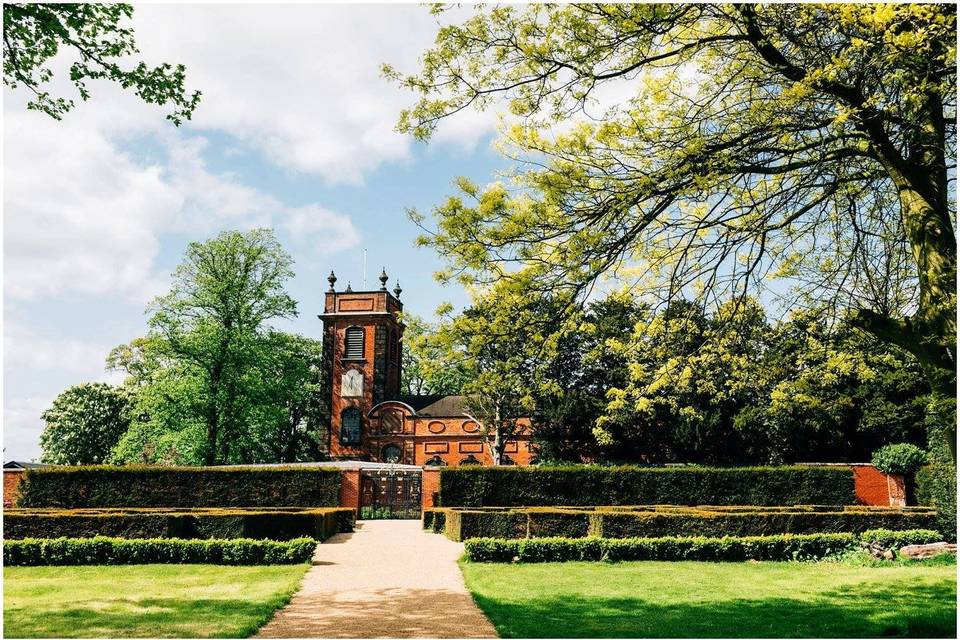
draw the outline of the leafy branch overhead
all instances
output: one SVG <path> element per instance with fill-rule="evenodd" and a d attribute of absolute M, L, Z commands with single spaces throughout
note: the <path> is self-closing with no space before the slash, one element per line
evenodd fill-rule
<path fill-rule="evenodd" d="M 951 397 L 956 379 L 956 255 L 954 189 L 956 142 L 956 11 L 953 5 L 548 4 L 525 6 L 477 6 L 471 18 L 442 27 L 416 75 L 385 67 L 387 77 L 419 94 L 419 101 L 400 115 L 399 129 L 428 139 L 439 122 L 467 109 L 504 106 L 509 113 L 501 132 L 500 148 L 520 162 L 513 180 L 482 187 L 461 181 L 460 192 L 435 208 L 436 225 L 421 240 L 449 259 L 442 277 L 483 285 L 522 276 L 541 292 L 565 290 L 585 301 L 602 278 L 632 276 L 640 292 L 661 303 L 685 296 L 716 307 L 726 298 L 759 291 L 853 317 L 860 327 L 916 356 L 938 388 Z"/>
<path fill-rule="evenodd" d="M 165 63 L 152 68 L 142 61 L 131 67 L 120 64 L 138 52 L 132 29 L 124 24 L 133 16 L 133 7 L 128 4 L 4 4 L 3 11 L 4 84 L 12 88 L 24 87 L 33 94 L 28 103 L 28 108 L 43 112 L 58 120 L 74 107 L 74 100 L 65 97 L 52 95 L 46 86 L 55 78 L 50 62 L 65 51 L 77 58 L 70 66 L 69 75 L 81 98 L 86 101 L 91 95 L 87 83 L 92 80 L 109 80 L 131 90 L 147 103 L 171 107 L 167 118 L 178 126 L 185 120 L 190 120 L 201 98 L 201 91 L 188 92 L 185 86 L 185 66 Z"/>

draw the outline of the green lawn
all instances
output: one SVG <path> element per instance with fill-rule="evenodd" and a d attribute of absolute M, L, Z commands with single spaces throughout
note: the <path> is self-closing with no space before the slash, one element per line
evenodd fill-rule
<path fill-rule="evenodd" d="M 4 569 L 4 637 L 243 637 L 251 634 L 269 619 L 274 611 L 287 602 L 309 565 L 237 566 L 194 565 L 159 565 L 55 567 L 13 567 Z"/>
<path fill-rule="evenodd" d="M 852 637 L 902 635 L 920 637 L 956 637 L 956 564 L 868 567 L 837 563 L 780 563 L 629 562 L 619 563 L 480 564 L 461 562 L 467 585 L 502 637 Z"/>

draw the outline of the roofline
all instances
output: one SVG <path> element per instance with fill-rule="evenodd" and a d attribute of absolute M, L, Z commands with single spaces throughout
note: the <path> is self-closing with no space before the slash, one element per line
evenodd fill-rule
<path fill-rule="evenodd" d="M 373 412 L 381 406 L 392 403 L 399 404 L 407 408 L 415 416 L 423 418 L 461 418 L 466 417 L 482 426 L 481 422 L 469 414 L 465 412 L 457 414 L 445 415 L 423 415 L 417 412 L 411 405 L 399 400 L 384 400 L 377 404 L 368 411 L 367 417 L 370 417 Z"/>

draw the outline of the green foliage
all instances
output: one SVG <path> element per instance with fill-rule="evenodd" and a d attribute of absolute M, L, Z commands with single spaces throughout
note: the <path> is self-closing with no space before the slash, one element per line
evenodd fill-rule
<path fill-rule="evenodd" d="M 313 507 L 339 506 L 340 471 L 320 468 L 285 467 L 261 468 L 221 467 L 206 468 L 188 467 L 91 466 L 87 467 L 45 468 L 27 470 L 20 485 L 19 507 L 89 508 L 140 507 Z"/>
<path fill-rule="evenodd" d="M 777 560 L 812 560 L 832 556 L 851 548 L 856 539 L 853 534 L 843 533 L 712 538 L 706 537 L 681 538 L 675 537 L 611 539 L 601 538 L 537 538 L 514 540 L 479 538 L 467 540 L 465 546 L 466 556 L 473 562 L 529 562 L 679 560 L 712 561 Z"/>
<path fill-rule="evenodd" d="M 893 530 L 885 529 L 871 529 L 863 532 L 860 536 L 861 541 L 869 543 L 877 543 L 886 548 L 898 548 L 909 545 L 933 543 L 942 540 L 943 536 L 939 532 L 928 529 Z"/>
<path fill-rule="evenodd" d="M 571 466 L 538 468 L 441 468 L 439 497 L 441 506 L 532 506 L 661 504 L 694 505 L 698 504 L 729 505 L 851 504 L 854 500 L 853 475 L 849 468 L 833 467 L 749 467 L 727 468 L 675 467 L 656 468 Z"/>
<path fill-rule="evenodd" d="M 413 76 L 385 66 L 384 75 L 417 94 L 420 101 L 400 114 L 399 129 L 426 140 L 441 120 L 468 108 L 488 109 L 502 98 L 510 114 L 502 128 L 500 149 L 523 164 L 509 183 L 495 182 L 483 189 L 461 179 L 460 193 L 434 208 L 436 225 L 420 239 L 448 261 L 439 278 L 484 285 L 494 281 L 535 280 L 538 288 L 584 301 L 604 277 L 625 278 L 653 300 L 672 300 L 681 291 L 695 293 L 702 307 L 735 290 L 738 298 L 777 279 L 793 289 L 785 298 L 851 314 L 854 323 L 888 344 L 902 347 L 922 363 L 931 385 L 948 393 L 956 384 L 956 269 L 955 208 L 949 172 L 956 153 L 956 11 L 950 6 L 896 5 L 547 4 L 507 6 L 477 5 L 474 15 L 444 26 Z"/>
<path fill-rule="evenodd" d="M 917 446 L 906 443 L 886 445 L 874 452 L 871 463 L 879 470 L 885 473 L 908 476 L 912 475 L 927 462 L 927 454 Z"/>
<path fill-rule="evenodd" d="M 836 507 L 746 507 L 735 509 L 708 506 L 691 508 L 667 505 L 658 506 L 584 509 L 557 508 L 483 509 L 446 509 L 444 534 L 451 539 L 461 541 L 474 537 L 518 538 L 551 537 L 577 538 L 590 536 L 616 538 L 679 536 L 705 536 L 710 537 L 771 535 L 775 534 L 854 533 L 881 528 L 895 530 L 931 527 L 935 522 L 936 515 L 933 510 L 885 508 Z"/>
<path fill-rule="evenodd" d="M 176 269 L 171 291 L 150 304 L 150 334 L 113 350 L 108 364 L 129 374 L 127 384 L 139 390 L 134 423 L 113 451 L 112 462 L 124 463 L 199 464 L 290 462 L 323 458 L 327 437 L 324 405 L 321 390 L 321 343 L 301 336 L 282 333 L 269 327 L 269 321 L 296 316 L 296 304 L 283 289 L 293 262 L 269 230 L 226 232 L 204 243 L 190 243 L 183 263 Z"/>
<path fill-rule="evenodd" d="M 146 564 L 160 563 L 246 565 L 293 564 L 308 562 L 312 557 L 316 544 L 312 538 L 299 538 L 287 541 L 234 539 L 229 540 L 134 539 L 96 537 L 92 538 L 33 538 L 4 541 L 4 566 L 85 565 Z"/>
<path fill-rule="evenodd" d="M 939 524 L 938 528 L 947 540 L 955 541 L 957 534 L 957 479 L 955 429 L 957 418 L 955 397 L 936 395 L 930 405 L 926 418 L 928 436 L 930 465 L 920 469 L 916 475 L 916 492 L 918 503 L 936 507 L 939 515 Z"/>
<path fill-rule="evenodd" d="M 190 120 L 200 98 L 199 90 L 189 95 L 185 87 L 185 66 L 165 63 L 153 68 L 141 61 L 132 68 L 125 68 L 119 62 L 138 52 L 132 29 L 124 23 L 132 17 L 133 7 L 128 4 L 12 4 L 4 4 L 3 15 L 4 43 L 4 84 L 12 88 L 25 87 L 34 94 L 27 107 L 43 112 L 58 120 L 75 105 L 72 99 L 52 96 L 44 88 L 55 75 L 49 65 L 51 59 L 68 51 L 79 59 L 71 63 L 69 77 L 84 101 L 90 98 L 87 81 L 106 79 L 134 92 L 147 103 L 172 106 L 173 111 L 166 117 L 179 127 L 183 120 Z"/>
<path fill-rule="evenodd" d="M 41 461 L 48 464 L 69 465 L 94 464 L 105 462 L 113 447 L 127 430 L 130 423 L 129 411 L 132 393 L 128 389 L 118 388 L 102 383 L 86 383 L 70 387 L 59 394 L 50 407 L 42 413 L 41 417 L 46 424 L 40 437 Z"/>
<path fill-rule="evenodd" d="M 459 395 L 469 378 L 469 373 L 464 363 L 458 360 L 449 360 L 450 351 L 447 345 L 435 339 L 436 326 L 413 314 L 404 313 L 401 320 L 404 324 L 401 381 L 401 388 L 406 395 Z"/>
<path fill-rule="evenodd" d="M 350 508 L 304 509 L 232 509 L 9 509 L 4 512 L 3 531 L 5 539 L 66 537 L 71 538 L 102 536 L 130 538 L 147 538 L 220 539 L 239 538 L 285 540 L 303 537 L 310 537 L 322 541 L 341 531 L 351 531 L 354 513 Z"/>

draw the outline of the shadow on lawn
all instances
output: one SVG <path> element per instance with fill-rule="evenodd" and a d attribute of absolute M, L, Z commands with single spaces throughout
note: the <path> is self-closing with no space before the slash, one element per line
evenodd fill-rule
<path fill-rule="evenodd" d="M 793 599 L 787 594 L 778 597 L 667 604 L 645 601 L 640 593 L 634 598 L 587 597 L 567 598 L 530 598 L 522 602 L 505 602 L 476 594 L 476 601 L 493 622 L 502 637 L 875 637 L 882 636 L 955 638 L 957 634 L 955 582 L 943 580 L 931 585 L 903 586 L 868 585 L 845 587 L 802 599 Z"/>
<path fill-rule="evenodd" d="M 287 601 L 289 597 L 276 597 L 266 601 L 252 602 L 240 599 L 200 599 L 156 598 L 91 601 L 85 605 L 71 607 L 69 602 L 54 610 L 36 610 L 24 608 L 4 608 L 4 637 L 69 637 L 73 638 L 114 637 L 245 637 L 254 632 L 268 620 L 275 610 Z"/>

